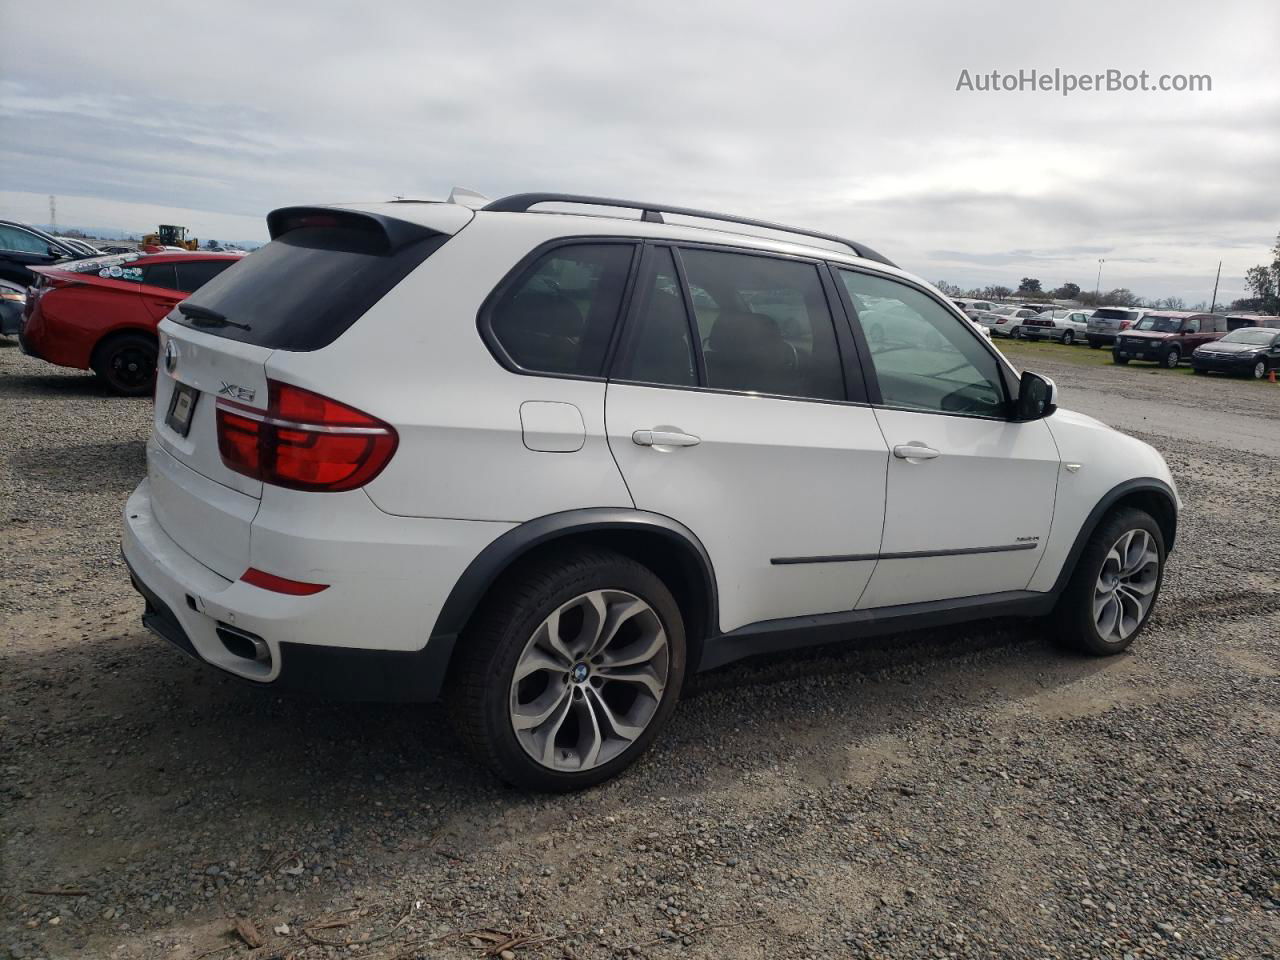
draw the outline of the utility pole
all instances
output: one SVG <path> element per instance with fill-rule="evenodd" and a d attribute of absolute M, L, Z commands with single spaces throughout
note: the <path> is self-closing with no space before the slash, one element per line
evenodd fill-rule
<path fill-rule="evenodd" d="M 1220 277 L 1222 261 L 1220 260 L 1215 281 L 1214 289 L 1211 307 L 1209 312 L 1213 313 L 1216 307 L 1216 296 L 1218 289 Z"/>
<path fill-rule="evenodd" d="M 1105 263 L 1105 259 L 1100 258 L 1098 261 L 1099 266 L 1098 267 L 1097 280 L 1095 286 L 1095 307 L 1098 306 L 1100 290 L 1100 278 L 1103 264 Z"/>
<path fill-rule="evenodd" d="M 56 205 L 56 195 L 49 195 L 49 211 L 51 232 L 57 234 L 58 230 L 57 226 Z"/>

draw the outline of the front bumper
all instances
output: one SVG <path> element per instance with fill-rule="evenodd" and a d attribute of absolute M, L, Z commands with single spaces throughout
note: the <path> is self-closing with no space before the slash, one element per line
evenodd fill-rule
<path fill-rule="evenodd" d="M 1165 344 L 1150 344 L 1145 342 L 1136 344 L 1117 340 L 1112 348 L 1113 354 L 1132 360 L 1155 362 L 1163 362 L 1169 349 Z"/>
<path fill-rule="evenodd" d="M 1243 374 L 1251 371 L 1260 358 L 1247 355 L 1215 356 L 1206 356 L 1193 353 L 1190 361 L 1193 369 L 1217 372 L 1225 372 Z"/>
<path fill-rule="evenodd" d="M 435 634 L 419 650 L 355 648 L 332 643 L 333 612 L 323 606 L 306 603 L 316 597 L 288 597 L 226 579 L 198 562 L 169 537 L 153 515 L 148 481 L 142 481 L 125 505 L 122 551 L 134 586 L 147 602 L 142 621 L 146 627 L 194 659 L 256 686 L 298 691 L 336 699 L 386 701 L 431 701 L 439 698 L 456 637 Z M 257 637 L 263 654 L 255 659 L 239 653 L 231 637 Z M 380 620 L 375 604 L 365 623 L 364 642 L 376 641 Z M 299 637 L 314 638 L 317 642 L 302 642 Z"/>

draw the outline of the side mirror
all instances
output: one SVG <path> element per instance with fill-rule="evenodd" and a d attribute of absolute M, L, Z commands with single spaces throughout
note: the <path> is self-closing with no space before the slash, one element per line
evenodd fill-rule
<path fill-rule="evenodd" d="M 1018 395 L 1015 401 L 1015 421 L 1030 421 L 1042 419 L 1052 415 L 1057 409 L 1056 385 L 1053 380 L 1034 373 L 1024 371 L 1021 376 Z"/>

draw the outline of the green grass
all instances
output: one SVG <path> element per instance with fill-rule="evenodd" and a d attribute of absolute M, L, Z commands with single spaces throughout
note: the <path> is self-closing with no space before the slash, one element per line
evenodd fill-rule
<path fill-rule="evenodd" d="M 1127 365 L 1114 365 L 1110 348 L 1091 349 L 1082 344 L 1068 346 L 1052 341 L 1017 340 L 997 337 L 993 339 L 998 349 L 1020 369 L 1034 369 L 1035 362 L 1040 359 L 1086 366 L 1113 368 L 1118 371 L 1141 373 L 1164 376 L 1196 376 L 1189 364 L 1184 362 L 1175 370 L 1168 369 L 1159 364 L 1142 361 L 1132 361 Z M 1269 383 L 1265 380 L 1257 381 L 1243 377 L 1233 377 L 1229 379 L 1252 383 Z M 1225 375 L 1217 374 L 1215 380 Z"/>

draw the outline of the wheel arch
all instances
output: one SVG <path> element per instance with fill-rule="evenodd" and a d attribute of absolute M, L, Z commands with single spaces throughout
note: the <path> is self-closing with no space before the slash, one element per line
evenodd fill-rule
<path fill-rule="evenodd" d="M 678 521 L 663 515 L 627 508 L 586 508 L 548 515 L 525 522 L 500 536 L 481 551 L 458 579 L 442 607 L 427 646 L 448 646 L 450 661 L 455 644 L 481 603 L 514 568 L 543 555 L 577 546 L 610 548 L 647 566 L 671 591 L 685 619 L 688 673 L 696 672 L 705 640 L 718 632 L 718 594 L 714 571 L 707 551 L 695 534 Z"/>
<path fill-rule="evenodd" d="M 1117 509 L 1130 506 L 1143 510 L 1153 517 L 1160 528 L 1167 554 L 1173 551 L 1176 539 L 1178 507 L 1175 493 L 1167 483 L 1156 478 L 1135 478 L 1115 486 L 1103 496 L 1091 511 L 1082 525 L 1054 584 L 1053 593 L 1060 593 L 1064 590 L 1086 545 L 1100 524 Z"/>

